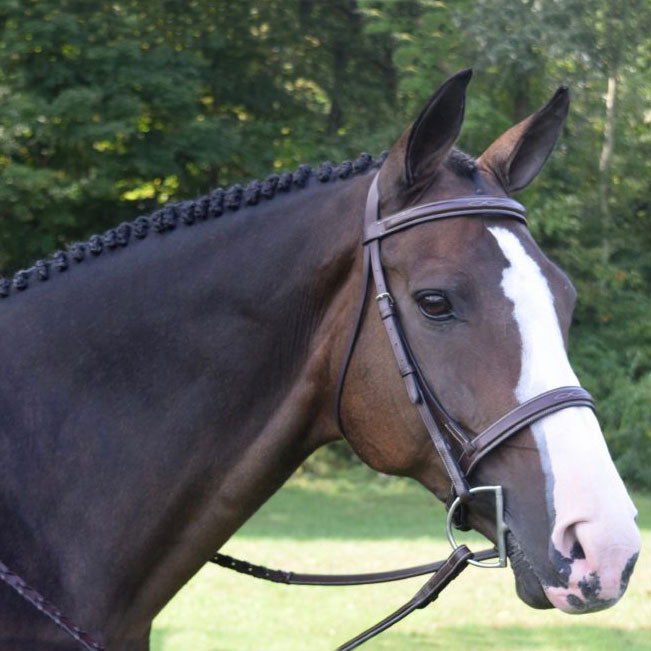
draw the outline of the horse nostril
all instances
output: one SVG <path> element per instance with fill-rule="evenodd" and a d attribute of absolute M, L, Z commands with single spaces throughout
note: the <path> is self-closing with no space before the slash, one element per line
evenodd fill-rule
<path fill-rule="evenodd" d="M 553 536 L 554 542 L 551 547 L 551 560 L 556 569 L 565 580 L 568 580 L 572 571 L 572 564 L 578 560 L 584 560 L 586 557 L 584 546 L 580 543 L 577 527 L 578 523 L 574 523 L 565 527 Z"/>
<path fill-rule="evenodd" d="M 570 551 L 570 558 L 574 560 L 575 559 L 585 559 L 585 553 L 582 546 L 578 540 L 576 540 L 573 545 Z"/>

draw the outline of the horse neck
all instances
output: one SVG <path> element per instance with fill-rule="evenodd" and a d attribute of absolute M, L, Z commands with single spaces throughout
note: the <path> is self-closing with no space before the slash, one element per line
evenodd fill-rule
<path fill-rule="evenodd" d="M 73 268 L 65 276 L 35 287 L 2 303 L 1 328 L 16 335 L 0 344 L 3 372 L 0 382 L 0 405 L 6 418 L 0 429 L 0 451 L 7 462 L 2 473 L 0 558 L 36 585 L 49 584 L 51 597 L 92 629 L 122 631 L 144 625 L 231 534 L 265 501 L 318 445 L 338 436 L 332 415 L 335 379 L 344 355 L 342 331 L 351 326 L 358 279 L 353 269 L 360 260 L 360 218 L 369 178 L 360 178 L 325 186 L 311 180 L 313 186 L 222 218 L 221 223 L 207 222 L 163 236 L 156 235 Z M 102 595 L 100 604 L 87 598 L 87 594 Z"/>

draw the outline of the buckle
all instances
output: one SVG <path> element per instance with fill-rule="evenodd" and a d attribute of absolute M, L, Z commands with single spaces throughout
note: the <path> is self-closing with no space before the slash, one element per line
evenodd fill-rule
<path fill-rule="evenodd" d="M 494 493 L 495 499 L 495 515 L 498 559 L 494 561 L 479 561 L 469 558 L 468 563 L 477 567 L 486 568 L 501 568 L 507 566 L 506 543 L 505 535 L 508 530 L 508 526 L 504 522 L 504 510 L 502 485 L 494 486 L 482 486 L 469 489 L 470 494 L 474 494 L 488 492 Z M 455 512 L 460 506 L 462 502 L 458 496 L 452 503 L 448 511 L 446 522 L 446 534 L 449 542 L 454 550 L 462 546 L 456 542 L 452 530 L 453 520 Z"/>
<path fill-rule="evenodd" d="M 388 318 L 395 316 L 395 304 L 393 299 L 391 295 L 387 292 L 382 292 L 375 297 L 379 309 L 380 317 L 383 321 Z"/>
<path fill-rule="evenodd" d="M 393 306 L 394 302 L 392 297 L 390 293 L 386 292 L 383 292 L 379 294 L 375 297 L 375 299 L 378 303 L 382 300 L 387 299 L 390 305 Z"/>

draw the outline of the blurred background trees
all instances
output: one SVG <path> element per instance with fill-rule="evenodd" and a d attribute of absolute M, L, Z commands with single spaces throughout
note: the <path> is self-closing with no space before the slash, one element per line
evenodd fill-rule
<path fill-rule="evenodd" d="M 461 147 L 476 155 L 503 130 L 542 105 L 560 83 L 570 85 L 574 100 L 564 138 L 540 179 L 520 197 L 530 207 L 532 230 L 545 250 L 569 272 L 580 292 L 570 354 L 585 386 L 596 395 L 609 444 L 626 479 L 651 489 L 651 82 L 651 10 L 648 0 L 271 0 L 231 2 L 224 0 L 119 0 L 115 2 L 72 0 L 0 0 L 0 269 L 7 274 L 69 242 L 154 209 L 157 204 L 310 162 L 351 158 L 363 150 L 376 154 L 389 146 L 444 77 L 466 66 L 475 68 Z"/>

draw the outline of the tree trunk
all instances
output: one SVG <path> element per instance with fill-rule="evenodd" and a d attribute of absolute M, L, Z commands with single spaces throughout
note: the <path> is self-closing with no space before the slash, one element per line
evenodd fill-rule
<path fill-rule="evenodd" d="M 394 109 L 397 104 L 398 72 L 393 61 L 393 51 L 392 34 L 386 35 L 386 42 L 382 50 L 383 57 L 382 64 L 385 100 L 390 108 Z"/>
<path fill-rule="evenodd" d="M 599 161 L 599 201 L 602 224 L 603 261 L 607 263 L 610 256 L 610 244 L 609 240 L 611 221 L 609 206 L 610 172 L 614 150 L 614 138 L 617 82 L 615 69 L 611 69 L 609 74 L 607 90 L 605 98 L 606 110 L 603 144 Z"/>
<path fill-rule="evenodd" d="M 333 53 L 333 83 L 331 95 L 331 105 L 327 120 L 327 131 L 329 135 L 335 135 L 342 125 L 344 120 L 343 111 L 340 99 L 344 91 L 345 75 L 348 58 L 348 50 L 347 45 L 343 42 L 335 41 Z"/>

